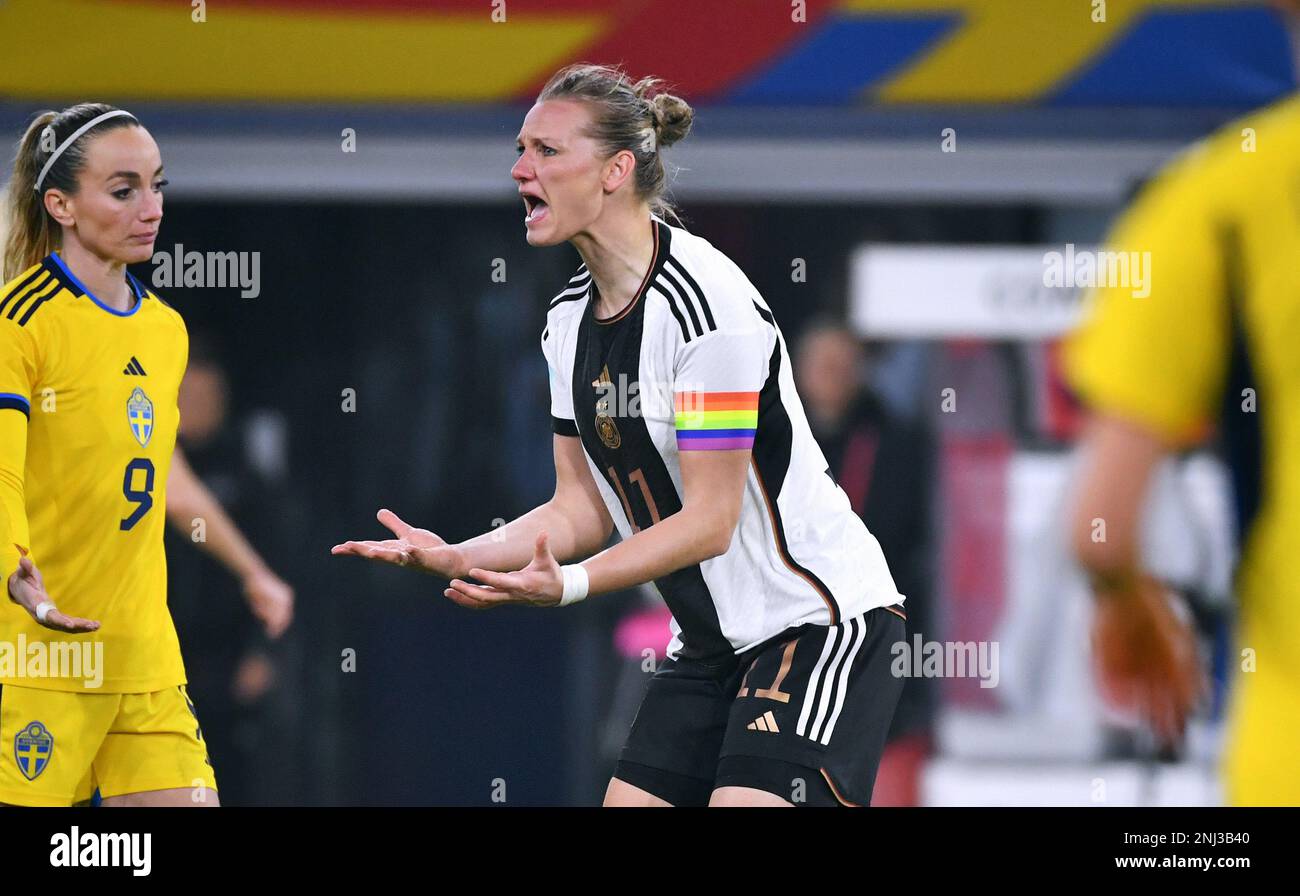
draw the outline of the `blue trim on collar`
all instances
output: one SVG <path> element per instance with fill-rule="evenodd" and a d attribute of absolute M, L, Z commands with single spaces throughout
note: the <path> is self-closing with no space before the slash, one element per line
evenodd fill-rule
<path fill-rule="evenodd" d="M 115 316 L 122 317 L 128 317 L 134 315 L 142 305 L 142 295 L 138 290 L 138 284 L 134 283 L 131 274 L 127 273 L 127 282 L 136 298 L 136 305 L 128 311 L 119 311 L 105 304 L 79 281 L 66 265 L 56 251 L 51 253 L 50 258 L 58 268 L 62 275 L 84 295 L 88 297 L 101 309 Z"/>
<path fill-rule="evenodd" d="M 137 299 L 141 300 L 147 297 L 147 291 L 139 281 L 128 270 L 126 273 L 126 280 L 133 291 Z"/>

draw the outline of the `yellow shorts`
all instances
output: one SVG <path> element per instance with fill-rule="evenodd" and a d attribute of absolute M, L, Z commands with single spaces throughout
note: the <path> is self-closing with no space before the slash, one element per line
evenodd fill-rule
<path fill-rule="evenodd" d="M 193 788 L 196 801 L 208 798 L 205 790 L 217 790 L 214 773 L 192 704 L 183 685 L 152 693 L 108 694 L 57 691 L 0 684 L 0 803 L 28 806 L 65 806 L 89 800 L 97 788 L 103 797 L 163 789 Z"/>

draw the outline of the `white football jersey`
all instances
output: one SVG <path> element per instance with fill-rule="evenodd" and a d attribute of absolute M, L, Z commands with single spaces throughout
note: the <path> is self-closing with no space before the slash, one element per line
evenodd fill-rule
<path fill-rule="evenodd" d="M 619 532 L 626 539 L 683 508 L 681 453 L 694 450 L 751 450 L 740 520 L 725 553 L 662 577 L 653 582 L 673 614 L 670 656 L 705 660 L 744 651 L 791 627 L 807 623 L 833 625 L 875 608 L 902 603 L 880 547 L 832 476 L 796 393 L 787 346 L 768 306 L 741 270 L 706 240 L 654 217 L 656 244 L 652 264 L 630 305 L 612 319 L 595 318 L 596 288 L 584 264 L 550 304 L 542 344 L 550 369 L 551 412 L 556 433 L 580 438 L 593 477 Z"/>

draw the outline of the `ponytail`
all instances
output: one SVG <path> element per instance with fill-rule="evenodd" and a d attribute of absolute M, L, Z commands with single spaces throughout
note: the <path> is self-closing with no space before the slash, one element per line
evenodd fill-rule
<path fill-rule="evenodd" d="M 35 194 L 35 183 L 42 163 L 37 161 L 40 150 L 41 135 L 56 117 L 56 112 L 48 111 L 40 114 L 35 118 L 20 141 L 6 197 L 4 210 L 7 232 L 4 245 L 3 276 L 0 280 L 7 282 L 34 265 L 56 248 L 55 223 L 44 210 L 43 197 Z"/>

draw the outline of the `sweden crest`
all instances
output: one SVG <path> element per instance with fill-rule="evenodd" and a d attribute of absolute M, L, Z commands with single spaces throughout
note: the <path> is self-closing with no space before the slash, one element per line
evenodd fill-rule
<path fill-rule="evenodd" d="M 47 766 L 51 758 L 54 740 L 52 736 L 39 721 L 33 721 L 16 735 L 14 747 L 16 761 L 20 771 L 30 781 L 38 777 Z"/>
<path fill-rule="evenodd" d="M 146 446 L 152 434 L 154 419 L 154 409 L 153 404 L 140 387 L 136 387 L 133 391 L 127 403 L 127 410 L 128 422 L 133 434 L 141 446 Z"/>

